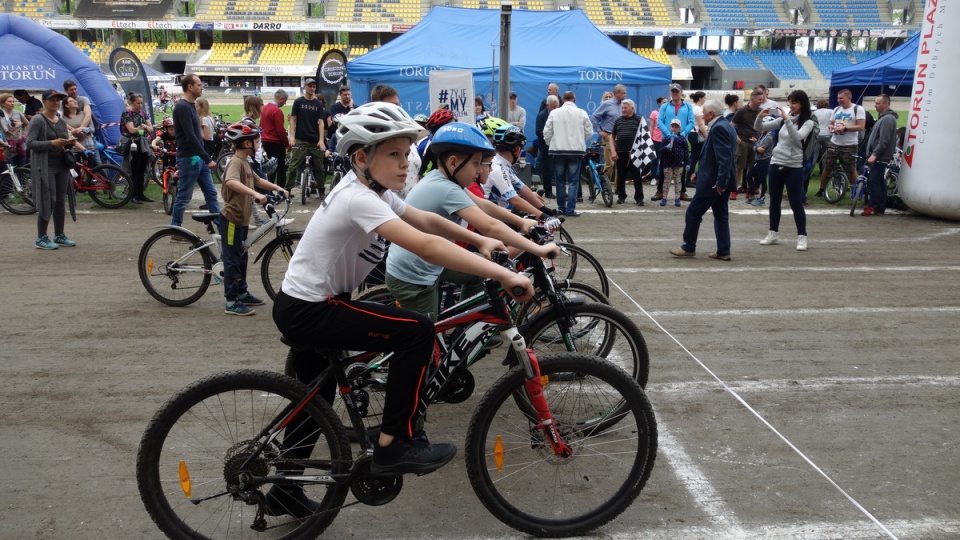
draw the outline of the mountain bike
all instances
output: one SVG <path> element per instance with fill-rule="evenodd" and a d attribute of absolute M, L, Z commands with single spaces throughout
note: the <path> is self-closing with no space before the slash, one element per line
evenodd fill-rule
<path fill-rule="evenodd" d="M 861 172 L 853 186 L 850 193 L 851 199 L 851 203 L 850 216 L 854 216 L 857 206 L 860 201 L 864 200 L 867 195 L 867 181 L 869 174 L 870 167 L 865 165 L 861 170 Z"/>
<path fill-rule="evenodd" d="M 161 171 L 158 177 L 160 186 L 162 190 L 162 199 L 164 210 L 167 215 L 171 215 L 176 198 L 179 178 L 178 168 L 175 163 L 176 152 L 172 152 L 164 150 L 158 150 L 156 154 L 155 162 L 161 166 Z M 164 166 L 164 155 L 172 164 Z"/>
<path fill-rule="evenodd" d="M 329 155 L 326 155 L 324 161 L 325 165 L 324 169 L 332 174 L 332 178 L 330 188 L 331 191 L 350 170 L 349 158 L 347 156 L 343 156 L 335 152 L 330 152 Z"/>
<path fill-rule="evenodd" d="M 110 209 L 115 209 L 123 207 L 133 198 L 134 191 L 131 179 L 125 169 L 111 163 L 105 163 L 91 168 L 86 159 L 86 152 L 80 151 L 71 151 L 77 156 L 75 168 L 70 171 L 74 189 L 80 193 L 88 193 L 93 201 L 102 207 Z"/>
<path fill-rule="evenodd" d="M 601 141 L 594 141 L 587 149 L 582 161 L 581 168 L 581 182 L 587 185 L 589 193 L 589 201 L 593 203 L 599 193 L 606 207 L 612 207 L 614 199 L 614 193 L 610 180 L 604 173 L 603 147 Z"/>
<path fill-rule="evenodd" d="M 304 160 L 297 169 L 297 182 L 301 189 L 301 204 L 306 205 L 309 198 L 315 192 L 319 194 L 317 181 L 312 164 L 313 156 L 309 153 L 314 147 L 302 145 L 295 145 L 294 148 L 300 151 L 304 152 Z"/>
<path fill-rule="evenodd" d="M 29 166 L 19 167 L 14 167 L 11 161 L 3 160 L 0 165 L 4 170 L 0 174 L 0 205 L 11 213 L 19 215 L 29 215 L 37 212 L 33 199 L 32 182 L 30 178 L 30 170 Z"/>
<path fill-rule="evenodd" d="M 343 507 L 348 491 L 358 500 L 351 504 L 383 505 L 395 499 L 403 487 L 403 476 L 375 476 L 371 470 L 373 443 L 363 417 L 366 406 L 361 392 L 352 382 L 368 353 L 312 349 L 284 340 L 290 347 L 327 364 L 309 386 L 279 373 L 251 370 L 232 371 L 210 376 L 186 387 L 161 407 L 145 429 L 137 454 L 137 484 L 145 507 L 161 531 L 174 538 L 231 538 L 244 534 L 291 538 L 316 537 L 328 527 Z M 610 522 L 632 504 L 646 484 L 656 459 L 657 429 L 653 410 L 638 383 L 610 363 L 577 353 L 539 356 L 528 346 L 514 324 L 498 283 L 485 281 L 486 299 L 456 317 L 437 323 L 437 333 L 456 332 L 450 346 L 437 339 L 438 359 L 420 390 L 417 410 L 422 414 L 438 398 L 453 374 L 484 351 L 487 341 L 498 332 L 509 346 L 515 366 L 489 387 L 469 420 L 464 450 L 467 473 L 474 491 L 486 508 L 503 523 L 529 534 L 552 536 L 580 535 Z M 320 510 L 289 507 L 267 511 L 266 493 L 278 487 L 303 490 L 306 496 L 320 505 Z M 359 450 L 352 450 L 343 420 L 330 406 L 336 392 Z"/>
<path fill-rule="evenodd" d="M 205 225 L 209 238 L 205 240 L 182 226 L 164 225 L 143 244 L 138 259 L 138 270 L 141 281 L 149 294 L 162 303 L 178 307 L 186 306 L 198 300 L 206 292 L 212 279 L 222 284 L 223 266 L 221 259 L 220 236 L 215 228 L 220 213 L 193 213 L 191 219 Z M 289 262 L 302 236 L 302 231 L 291 231 L 286 228 L 288 221 L 283 219 L 289 210 L 289 199 L 268 194 L 268 202 L 265 206 L 269 219 L 255 230 L 250 231 L 243 248 L 248 251 L 272 229 L 277 235 L 263 247 L 254 260 L 254 264 L 262 259 L 261 276 L 265 291 L 271 299 L 275 299 Z M 286 204 L 282 214 L 274 209 L 281 201 Z"/>
<path fill-rule="evenodd" d="M 832 175 L 825 187 L 824 192 L 824 199 L 831 204 L 836 204 L 842 199 L 849 189 L 850 181 L 843 162 L 843 156 L 852 156 L 856 159 L 856 153 L 847 151 L 835 150 L 835 161 Z M 827 159 L 825 153 L 823 159 Z"/>

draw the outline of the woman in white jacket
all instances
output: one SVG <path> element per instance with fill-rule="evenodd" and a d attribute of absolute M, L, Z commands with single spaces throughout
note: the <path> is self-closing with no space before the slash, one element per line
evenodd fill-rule
<path fill-rule="evenodd" d="M 802 169 L 804 153 L 804 142 L 814 127 L 809 99 L 803 90 L 795 90 L 788 97 L 790 111 L 789 115 L 784 109 L 775 109 L 774 114 L 779 111 L 779 117 L 768 117 L 771 113 L 771 109 L 765 109 L 756 117 L 755 128 L 762 131 L 780 129 L 779 141 L 772 154 L 769 181 L 770 204 L 769 209 L 769 230 L 765 238 L 759 242 L 763 245 L 773 245 L 779 242 L 779 225 L 781 214 L 781 204 L 784 185 L 786 186 L 790 206 L 793 211 L 798 233 L 797 251 L 806 251 L 807 244 L 806 218 L 803 203 L 803 180 Z"/>

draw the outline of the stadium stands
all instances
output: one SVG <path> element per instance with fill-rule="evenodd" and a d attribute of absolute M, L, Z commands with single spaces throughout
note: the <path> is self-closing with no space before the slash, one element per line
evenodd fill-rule
<path fill-rule="evenodd" d="M 304 63 L 308 48 L 307 44 L 266 44 L 259 58 L 259 63 L 266 65 L 300 65 Z"/>
<path fill-rule="evenodd" d="M 215 21 L 219 22 L 238 19 L 250 21 L 288 21 L 302 19 L 302 9 L 297 10 L 298 4 L 295 0 L 211 0 L 199 6 L 196 18 L 200 21 Z"/>
<path fill-rule="evenodd" d="M 330 10 L 334 13 L 325 19 L 329 22 L 350 23 L 384 23 L 415 24 L 424 16 L 420 0 L 382 0 L 378 1 L 344 0 L 337 0 L 335 8 Z"/>
<path fill-rule="evenodd" d="M 833 71 L 853 65 L 847 51 L 812 51 L 807 53 L 821 74 L 826 79 L 830 79 Z"/>
<path fill-rule="evenodd" d="M 809 0 L 817 14 L 819 21 L 815 26 L 827 28 L 848 28 L 852 26 L 846 9 L 840 0 Z"/>
<path fill-rule="evenodd" d="M 500 9 L 500 0 L 463 0 L 462 7 L 476 9 Z M 520 0 L 512 4 L 515 9 L 533 10 L 542 11 L 545 9 L 545 2 L 541 0 Z"/>
<path fill-rule="evenodd" d="M 763 64 L 767 68 L 779 79 L 802 80 L 810 80 L 810 76 L 793 51 L 777 50 L 758 50 L 754 52 L 756 56 Z"/>
<path fill-rule="evenodd" d="M 208 64 L 227 65 L 236 65 L 255 64 L 259 58 L 264 44 L 255 44 L 251 45 L 239 43 L 214 43 L 211 49 L 211 53 L 204 63 Z"/>
<path fill-rule="evenodd" d="M 706 50 L 698 49 L 679 49 L 677 54 L 686 59 L 699 60 L 706 60 L 710 59 L 710 56 Z"/>
<path fill-rule="evenodd" d="M 143 61 L 147 61 L 153 53 L 157 50 L 158 46 L 156 43 L 152 42 L 147 43 L 135 42 L 130 42 L 125 45 L 125 47 L 132 51 L 137 57 Z"/>
<path fill-rule="evenodd" d="M 776 28 L 790 26 L 790 22 L 782 17 L 778 11 L 776 3 L 766 0 L 742 0 L 748 19 L 751 20 L 753 26 L 764 28 Z"/>
<path fill-rule="evenodd" d="M 58 13 L 55 4 L 53 0 L 12 0 L 14 1 L 4 2 L 4 11 L 8 10 L 16 15 L 20 15 L 35 19 L 54 18 Z"/>
<path fill-rule="evenodd" d="M 709 21 L 704 24 L 708 26 L 735 27 L 745 28 L 750 26 L 750 23 L 745 12 L 739 3 L 728 0 L 703 0 L 704 7 L 709 17 Z"/>
<path fill-rule="evenodd" d="M 667 54 L 663 49 L 643 48 L 634 48 L 633 51 L 639 55 L 649 59 L 672 67 L 673 63 Z"/>
<path fill-rule="evenodd" d="M 96 41 L 75 41 L 74 45 L 83 52 L 95 62 L 102 64 L 108 62 L 109 51 L 106 50 L 106 45 L 104 42 Z"/>
<path fill-rule="evenodd" d="M 174 42 L 168 44 L 168 45 L 164 52 L 170 54 L 193 54 L 199 51 L 199 46 L 197 43 L 179 42 Z"/>
<path fill-rule="evenodd" d="M 759 70 L 764 69 L 757 62 L 753 54 L 737 50 L 720 50 L 718 55 L 726 66 L 730 69 L 747 70 Z"/>
<path fill-rule="evenodd" d="M 592 22 L 599 26 L 680 26 L 676 13 L 670 14 L 663 0 L 651 0 L 643 2 L 631 2 L 624 0 L 582 0 L 582 8 Z"/>

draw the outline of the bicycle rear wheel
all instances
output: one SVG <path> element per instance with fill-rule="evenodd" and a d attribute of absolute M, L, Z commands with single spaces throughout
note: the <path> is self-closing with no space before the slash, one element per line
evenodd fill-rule
<path fill-rule="evenodd" d="M 85 180 L 90 185 L 98 185 L 102 188 L 89 191 L 90 197 L 101 207 L 112 209 L 121 208 L 131 200 L 134 194 L 134 189 L 131 179 L 124 169 L 112 164 L 103 164 L 91 169 Z"/>
<path fill-rule="evenodd" d="M 271 299 L 275 300 L 280 288 L 290 261 L 297 246 L 303 235 L 302 231 L 288 231 L 280 236 L 265 249 L 261 269 L 261 276 L 265 290 Z"/>
<path fill-rule="evenodd" d="M 553 265 L 554 271 L 554 276 L 557 281 L 568 280 L 574 280 L 600 290 L 605 296 L 609 297 L 609 281 L 602 266 L 597 259 L 583 248 L 570 243 L 558 242 L 557 245 L 561 247 L 561 254 L 546 263 Z"/>
<path fill-rule="evenodd" d="M 523 369 L 514 368 L 494 383 L 482 398 L 469 424 L 465 446 L 465 458 L 468 476 L 479 499 L 492 514 L 507 525 L 534 536 L 572 536 L 586 533 L 611 521 L 631 505 L 643 488 L 654 466 L 657 447 L 657 429 L 653 410 L 637 383 L 614 366 L 601 360 L 574 353 L 542 355 L 539 364 L 544 383 L 543 392 L 561 439 L 573 451 L 569 457 L 556 456 L 527 397 Z M 561 383 L 556 375 L 579 373 L 577 377 Z"/>
<path fill-rule="evenodd" d="M 178 180 L 174 169 L 168 169 L 164 174 L 168 176 L 164 182 L 166 183 L 166 189 L 162 196 L 163 205 L 166 215 L 171 215 L 177 194 Z"/>
<path fill-rule="evenodd" d="M 593 179 L 590 168 L 591 166 L 589 162 L 585 161 L 581 165 L 581 170 L 580 181 L 586 188 L 589 193 L 588 199 L 591 203 L 595 201 L 597 193 L 596 192 L 596 185 Z"/>
<path fill-rule="evenodd" d="M 228 163 L 234 154 L 232 151 L 223 151 L 217 158 L 216 163 L 217 179 L 222 180 L 226 168 Z"/>
<path fill-rule="evenodd" d="M 350 469 L 351 453 L 344 429 L 325 402 L 315 399 L 280 433 L 272 423 L 280 419 L 287 408 L 292 409 L 306 394 L 307 388 L 297 381 L 276 372 L 244 370 L 217 374 L 191 384 L 162 406 L 149 423 L 142 437 L 137 456 L 136 475 L 141 498 L 150 516 L 163 532 L 172 538 L 235 538 L 247 536 L 262 538 L 315 538 L 333 521 L 348 492 L 346 484 L 285 481 L 289 489 L 302 489 L 307 498 L 320 504 L 321 512 L 298 519 L 286 514 L 278 516 L 265 515 L 262 523 L 256 523 L 258 510 L 268 490 L 278 490 L 277 484 L 257 482 L 265 476 L 303 473 L 307 475 L 343 475 Z M 294 451 L 290 438 L 304 441 L 318 439 L 311 451 Z M 276 504 L 281 510 L 266 513 L 310 513 L 302 506 Z M 254 458 L 254 452 L 268 437 L 276 437 Z M 289 463 L 293 459 L 303 460 L 296 464 Z"/>
<path fill-rule="evenodd" d="M 314 181 L 313 172 L 311 168 L 305 166 L 300 173 L 301 197 L 301 202 L 303 205 L 307 204 Z"/>
<path fill-rule="evenodd" d="M 824 192 L 824 199 L 831 204 L 836 204 L 841 200 L 847 191 L 849 182 L 846 173 L 839 169 L 836 169 L 826 186 Z"/>
<path fill-rule="evenodd" d="M 601 195 L 605 206 L 609 208 L 613 206 L 614 197 L 613 194 L 613 189 L 609 178 L 605 175 L 600 174 L 599 178 L 602 190 Z M 634 181 L 640 181 L 639 179 Z"/>
<path fill-rule="evenodd" d="M 19 215 L 29 215 L 37 212 L 33 199 L 32 182 L 30 176 L 30 171 L 29 167 L 16 167 L 13 172 L 17 176 L 20 186 L 20 190 L 16 189 L 13 180 L 9 174 L 4 174 L 0 183 L 0 205 L 11 213 Z"/>
<path fill-rule="evenodd" d="M 156 233 L 145 242 L 140 252 L 138 262 L 138 271 L 142 282 L 149 294 L 159 301 L 167 305 L 178 307 L 189 305 L 201 298 L 210 285 L 213 261 L 207 248 L 196 250 L 200 240 L 192 239 L 188 242 L 173 241 L 175 237 L 184 237 L 183 233 L 174 229 L 164 229 Z"/>

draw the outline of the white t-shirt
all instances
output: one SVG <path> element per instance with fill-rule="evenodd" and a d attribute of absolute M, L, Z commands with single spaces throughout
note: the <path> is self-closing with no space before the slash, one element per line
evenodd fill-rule
<path fill-rule="evenodd" d="M 822 137 L 830 134 L 829 127 L 833 113 L 832 109 L 824 108 L 814 110 L 812 114 L 818 122 L 820 135 Z"/>
<path fill-rule="evenodd" d="M 496 203 L 500 206 L 506 208 L 510 207 L 509 200 L 518 196 L 517 182 L 523 183 L 516 174 L 510 162 L 499 154 L 492 159 L 492 170 L 488 177 L 487 182 L 483 184 L 484 196 L 489 200 Z"/>
<path fill-rule="evenodd" d="M 331 192 L 315 213 L 307 226 L 287 269 L 282 285 L 283 292 L 301 300 L 319 302 L 335 296 L 353 291 L 384 256 L 385 240 L 373 230 L 379 226 L 402 215 L 406 210 L 406 204 L 394 192 L 387 190 L 380 196 L 360 182 L 352 170 Z"/>
<path fill-rule="evenodd" d="M 855 104 L 851 104 L 849 108 L 844 109 L 838 107 L 832 112 L 831 119 L 831 123 L 835 126 L 842 124 L 848 128 L 857 126 L 859 120 L 865 120 L 866 116 L 864 108 Z M 859 141 L 860 132 L 856 131 L 848 131 L 841 133 L 835 131 L 830 139 L 832 143 L 839 146 L 844 146 L 857 145 Z"/>

